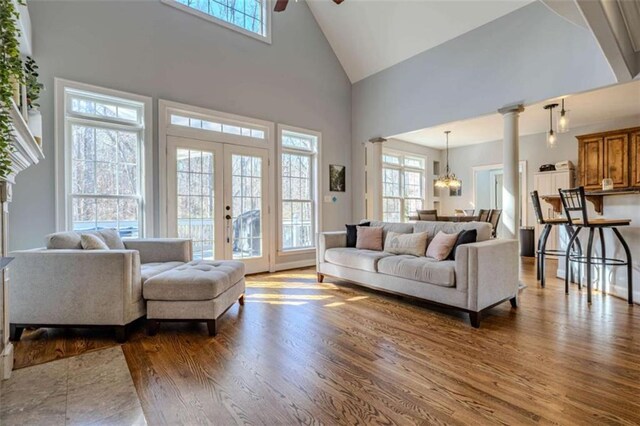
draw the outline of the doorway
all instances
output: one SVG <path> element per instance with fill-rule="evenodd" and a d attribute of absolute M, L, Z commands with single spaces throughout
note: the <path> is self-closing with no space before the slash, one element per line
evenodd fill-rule
<path fill-rule="evenodd" d="M 269 224 L 266 218 L 268 195 L 268 150 L 261 148 L 213 142 L 190 138 L 167 136 L 167 201 L 168 237 L 190 238 L 193 242 L 193 259 L 240 260 L 245 264 L 247 274 L 269 270 Z"/>

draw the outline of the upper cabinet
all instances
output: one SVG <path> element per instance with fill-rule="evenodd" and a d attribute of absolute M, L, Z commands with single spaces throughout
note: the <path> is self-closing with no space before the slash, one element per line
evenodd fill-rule
<path fill-rule="evenodd" d="M 607 178 L 612 178 L 614 189 L 620 189 L 632 187 L 640 187 L 640 167 L 638 163 L 640 159 L 640 148 L 638 147 L 640 135 L 640 128 L 631 128 L 586 135 L 578 136 L 578 183 L 588 190 L 602 190 L 602 179 Z"/>
<path fill-rule="evenodd" d="M 640 130 L 631 133 L 630 149 L 631 171 L 630 182 L 630 186 L 635 187 L 640 187 Z"/>

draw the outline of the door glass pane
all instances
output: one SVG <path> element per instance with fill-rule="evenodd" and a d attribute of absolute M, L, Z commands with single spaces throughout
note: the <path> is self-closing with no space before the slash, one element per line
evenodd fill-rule
<path fill-rule="evenodd" d="M 262 256 L 261 193 L 262 179 L 261 175 L 262 167 L 262 158 L 253 156 L 232 154 L 231 158 L 232 188 L 231 192 L 232 198 L 231 204 L 232 208 L 232 250 L 234 259 L 243 259 Z"/>
<path fill-rule="evenodd" d="M 212 152 L 189 149 L 176 149 L 177 169 L 176 183 L 177 187 L 177 234 L 179 238 L 190 238 L 193 242 L 193 259 L 214 259 L 214 157 Z"/>

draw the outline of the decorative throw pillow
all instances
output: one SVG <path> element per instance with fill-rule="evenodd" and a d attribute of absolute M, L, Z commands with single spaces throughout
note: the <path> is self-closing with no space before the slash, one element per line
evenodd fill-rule
<path fill-rule="evenodd" d="M 360 249 L 364 249 L 380 251 L 383 249 L 383 227 L 369 227 L 357 226 L 357 235 L 356 248 Z"/>
<path fill-rule="evenodd" d="M 433 258 L 439 261 L 445 260 L 451 251 L 456 242 L 459 233 L 451 234 L 447 234 L 441 231 L 439 231 L 437 235 L 433 238 L 426 251 L 426 256 Z"/>
<path fill-rule="evenodd" d="M 119 233 L 116 229 L 101 229 L 103 230 L 91 231 L 84 232 L 81 234 L 86 234 L 95 235 L 105 243 L 109 249 L 121 250 L 125 248 L 124 244 L 121 239 Z"/>
<path fill-rule="evenodd" d="M 81 238 L 79 234 L 70 230 L 69 232 L 61 232 L 50 234 L 45 237 L 46 249 L 82 249 Z"/>
<path fill-rule="evenodd" d="M 402 234 L 394 232 L 388 232 L 386 238 L 384 245 L 384 251 L 393 254 L 403 254 L 417 256 L 425 256 L 425 252 L 427 245 L 428 234 L 425 232 L 406 234 Z"/>
<path fill-rule="evenodd" d="M 108 250 L 109 248 L 105 242 L 101 240 L 98 236 L 91 234 L 82 234 L 80 238 L 81 238 L 81 245 L 84 250 Z"/>
<path fill-rule="evenodd" d="M 357 226 L 369 227 L 370 223 L 371 222 L 363 222 L 357 225 L 345 225 L 347 234 L 347 240 L 346 247 L 356 247 L 357 237 Z"/>
<path fill-rule="evenodd" d="M 448 260 L 455 260 L 455 253 L 458 246 L 464 244 L 475 243 L 477 240 L 477 230 L 473 229 L 471 230 L 466 230 L 459 233 L 456 241 L 447 259 Z"/>

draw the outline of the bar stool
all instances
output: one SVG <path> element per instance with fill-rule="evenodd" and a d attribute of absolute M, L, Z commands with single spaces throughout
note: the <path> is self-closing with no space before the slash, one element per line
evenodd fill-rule
<path fill-rule="evenodd" d="M 623 226 L 629 226 L 631 219 L 589 219 L 587 213 L 585 192 L 583 187 L 569 189 L 559 189 L 560 197 L 569 223 L 577 227 L 570 240 L 565 257 L 567 271 L 571 261 L 586 265 L 586 274 L 588 297 L 588 303 L 592 303 L 591 286 L 591 267 L 594 260 L 602 265 L 603 270 L 601 276 L 603 290 L 606 283 L 605 266 L 627 266 L 628 303 L 633 305 L 632 264 L 632 259 L 629 247 L 616 227 Z M 626 256 L 626 260 L 611 258 L 606 257 L 606 250 L 603 230 L 610 227 L 624 249 Z M 571 254 L 570 249 L 573 243 L 577 238 L 582 228 L 589 228 L 589 236 L 586 256 Z M 601 257 L 592 257 L 594 229 L 598 229 L 601 248 Z M 582 218 L 577 219 L 571 218 L 571 212 L 581 212 Z M 565 275 L 565 293 L 568 293 L 568 275 Z"/>
<path fill-rule="evenodd" d="M 538 223 L 543 226 L 542 232 L 540 233 L 537 251 L 537 279 L 540 281 L 541 287 L 545 288 L 546 257 L 560 258 L 566 256 L 566 250 L 556 249 L 547 249 L 546 246 L 549 235 L 553 226 L 563 226 L 570 240 L 573 235 L 574 229 L 567 218 L 551 218 L 545 219 L 543 214 L 539 197 L 538 191 L 534 190 L 530 194 L 536 217 Z M 577 253 L 581 255 L 582 251 L 580 241 L 576 240 L 574 244 Z M 573 268 L 570 273 L 572 282 L 575 282 Z M 568 276 L 570 270 L 566 269 L 564 274 Z M 580 275 L 578 272 L 578 283 L 580 286 Z"/>

